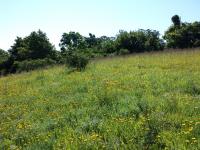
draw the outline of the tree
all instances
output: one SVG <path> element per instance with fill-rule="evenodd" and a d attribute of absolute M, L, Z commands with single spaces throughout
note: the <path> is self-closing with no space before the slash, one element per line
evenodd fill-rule
<path fill-rule="evenodd" d="M 98 38 L 95 37 L 97 36 L 93 35 L 95 34 L 89 33 L 89 37 L 85 37 L 85 40 L 87 44 L 87 47 L 90 48 L 97 46 L 99 43 L 98 42 Z"/>
<path fill-rule="evenodd" d="M 9 53 L 8 52 L 1 49 L 0 50 L 0 75 L 3 75 L 7 73 L 7 68 L 11 68 L 10 67 L 12 63 L 12 60 L 9 59 Z"/>
<path fill-rule="evenodd" d="M 28 59 L 28 46 L 24 39 L 20 37 L 17 37 L 15 40 L 15 42 L 13 46 L 11 46 L 11 49 L 9 51 L 10 55 L 14 60 L 19 61 L 23 60 Z"/>
<path fill-rule="evenodd" d="M 40 30 L 36 31 L 38 32 L 33 32 L 28 36 L 24 38 L 18 37 L 16 39 L 14 44 L 9 51 L 11 57 L 16 61 L 21 61 L 29 59 L 42 59 L 48 57 L 54 57 L 51 55 L 54 55 L 55 51 L 54 46 L 50 43 L 48 37 L 47 39 L 46 33 L 45 33 Z"/>
<path fill-rule="evenodd" d="M 129 50 L 130 53 L 137 52 L 151 51 L 156 50 L 162 50 L 164 47 L 164 43 L 162 39 L 160 39 L 159 35 L 160 35 L 158 31 L 152 30 L 154 31 L 147 29 L 149 30 L 143 30 L 141 29 L 137 31 L 132 31 L 128 32 L 124 31 L 120 31 L 120 32 L 117 36 L 116 42 L 117 48 L 118 49 L 125 49 Z"/>
<path fill-rule="evenodd" d="M 60 45 L 62 53 L 65 53 L 67 51 L 72 51 L 78 49 L 82 49 L 86 48 L 86 45 L 85 38 L 77 32 L 70 32 L 68 33 L 63 33 L 61 40 L 59 45 Z"/>
<path fill-rule="evenodd" d="M 25 38 L 25 43 L 27 43 L 28 47 L 29 58 L 32 59 L 43 59 L 47 57 L 51 57 L 55 50 L 53 45 L 49 42 L 49 40 L 46 35 L 46 33 L 45 33 L 40 30 L 36 32 L 32 32 L 29 36 Z"/>
<path fill-rule="evenodd" d="M 163 40 L 161 39 L 160 38 L 160 33 L 158 31 L 154 30 L 149 30 L 149 29 L 145 31 L 144 31 L 147 38 L 146 39 L 145 46 L 145 50 L 148 51 L 159 50 L 163 50 L 165 45 Z"/>
<path fill-rule="evenodd" d="M 176 26 L 180 27 L 181 23 L 181 19 L 178 15 L 174 15 L 171 19 L 174 25 L 175 26 Z"/>
<path fill-rule="evenodd" d="M 196 47 L 200 46 L 200 22 L 188 23 L 181 23 L 179 27 L 179 25 L 178 21 L 175 21 L 175 20 L 179 20 L 177 16 L 171 18 L 177 18 L 175 19 L 174 19 L 174 24 L 171 26 L 169 28 L 165 33 L 163 37 L 166 41 L 167 43 L 167 47 L 170 48 L 187 48 Z"/>
<path fill-rule="evenodd" d="M 7 52 L 2 49 L 0 49 L 0 63 L 8 59 L 9 55 L 8 52 Z"/>

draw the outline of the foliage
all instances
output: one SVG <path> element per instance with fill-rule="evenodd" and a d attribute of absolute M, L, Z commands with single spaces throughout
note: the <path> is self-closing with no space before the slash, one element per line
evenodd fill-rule
<path fill-rule="evenodd" d="M 45 59 L 41 59 L 29 60 L 19 61 L 15 61 L 13 65 L 13 72 L 19 72 L 17 73 L 21 72 L 26 71 L 28 72 L 29 71 L 38 69 L 46 67 L 52 65 L 56 64 L 57 63 L 53 60 L 46 58 Z"/>
<path fill-rule="evenodd" d="M 92 48 L 97 46 L 98 45 L 100 41 L 98 37 L 97 39 L 96 36 L 94 34 L 90 33 L 89 32 L 89 37 L 85 37 L 85 41 L 87 45 L 88 48 Z"/>
<path fill-rule="evenodd" d="M 89 62 L 89 57 L 87 56 L 83 53 L 76 51 L 70 52 L 72 51 L 68 52 L 67 56 L 66 57 L 66 64 L 69 66 L 67 67 L 74 68 L 80 71 L 84 70 Z"/>
<path fill-rule="evenodd" d="M 23 61 L 29 59 L 41 59 L 54 57 L 53 54 L 55 54 L 55 51 L 53 46 L 49 41 L 45 33 L 40 30 L 36 32 L 35 31 L 30 34 L 29 36 L 25 37 L 26 38 L 17 37 L 14 44 L 9 51 L 11 57 L 16 61 Z"/>
<path fill-rule="evenodd" d="M 173 23 L 165 33 L 162 40 L 158 31 L 154 30 L 146 29 L 148 30 L 141 29 L 134 31 L 127 32 L 127 31 L 120 30 L 118 35 L 114 37 L 109 37 L 105 36 L 97 37 L 91 33 L 86 37 L 77 32 L 72 31 L 68 33 L 63 33 L 60 42 L 59 46 L 61 51 L 57 51 L 53 45 L 50 42 L 45 33 L 40 30 L 32 32 L 32 33 L 24 38 L 17 37 L 14 44 L 10 47 L 9 53 L 0 50 L 0 74 L 15 73 L 16 71 L 16 64 L 25 64 L 30 63 L 35 60 L 39 60 L 48 59 L 54 60 L 58 64 L 62 64 L 66 63 L 66 58 L 69 66 L 77 68 L 79 70 L 84 69 L 88 62 L 87 59 L 105 56 L 126 55 L 125 54 L 146 52 L 162 50 L 165 48 L 185 48 L 200 47 L 200 22 L 186 23 L 181 22 L 180 16 L 174 15 L 171 19 Z"/>
<path fill-rule="evenodd" d="M 65 53 L 65 51 L 80 49 L 86 48 L 86 45 L 84 37 L 77 32 L 71 32 L 67 33 L 63 33 L 60 43 L 60 45 L 62 53 Z"/>
<path fill-rule="evenodd" d="M 8 59 L 9 55 L 8 52 L 4 51 L 5 50 L 0 49 L 0 63 Z"/>
<path fill-rule="evenodd" d="M 163 37 L 166 41 L 167 43 L 167 47 L 172 48 L 186 48 L 199 47 L 200 45 L 199 43 L 200 39 L 200 22 L 188 23 L 181 23 L 179 26 L 179 24 L 174 22 L 174 25 L 170 26 L 168 30 L 165 33 L 164 37 Z"/>
<path fill-rule="evenodd" d="M 129 54 L 129 50 L 125 49 L 121 49 L 116 53 L 119 55 L 125 55 Z"/>
<path fill-rule="evenodd" d="M 174 15 L 171 20 L 172 20 L 172 21 L 174 25 L 175 26 L 176 26 L 180 27 L 181 23 L 181 21 L 180 16 L 176 15 Z"/>
<path fill-rule="evenodd" d="M 9 51 L 9 54 L 3 53 L 7 55 L 7 58 L 2 62 L 0 62 L 0 74 L 5 74 L 32 70 L 44 66 L 49 65 L 46 63 L 52 64 L 51 61 L 47 61 L 45 60 L 50 60 L 58 62 L 61 58 L 60 52 L 56 51 L 53 46 L 49 41 L 45 33 L 40 30 L 36 32 L 33 32 L 28 36 L 24 38 L 18 37 L 16 38 L 15 42 Z"/>
<path fill-rule="evenodd" d="M 2 75 L 6 74 L 6 69 L 4 68 L 8 67 L 8 63 L 7 62 L 9 58 L 9 53 L 8 52 L 1 49 L 0 50 L 0 75 Z"/>
<path fill-rule="evenodd" d="M 164 47 L 164 43 L 159 37 L 159 32 L 154 30 L 155 31 L 147 30 L 141 30 L 143 29 L 136 31 L 125 32 L 127 31 L 120 31 L 119 35 L 117 36 L 116 43 L 118 49 L 127 49 L 131 52 L 129 53 L 140 52 L 149 51 L 158 50 L 162 50 Z"/>
<path fill-rule="evenodd" d="M 106 38 L 108 39 L 102 40 L 100 47 L 101 51 L 102 51 L 107 54 L 111 54 L 116 52 L 117 48 L 116 50 L 116 45 L 115 41 L 111 38 Z"/>

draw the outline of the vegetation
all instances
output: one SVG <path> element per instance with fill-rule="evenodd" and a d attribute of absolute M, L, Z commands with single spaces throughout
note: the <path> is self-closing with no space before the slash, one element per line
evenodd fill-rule
<path fill-rule="evenodd" d="M 52 44 L 49 41 L 45 33 L 44 33 L 40 30 L 36 32 L 33 32 L 28 36 L 24 38 L 17 37 L 14 44 L 11 47 L 8 52 L 9 52 L 9 57 L 6 57 L 8 58 L 3 60 L 5 61 L 0 62 L 1 66 L 0 70 L 4 70 L 4 73 L 14 73 L 22 71 L 26 71 L 34 69 L 39 68 L 42 66 L 50 65 L 46 63 L 45 63 L 47 59 L 51 61 L 56 60 L 54 61 L 58 60 L 58 55 Z M 43 64 L 40 63 L 43 62 Z"/>
<path fill-rule="evenodd" d="M 90 32 L 88 37 L 83 37 L 80 33 L 76 32 L 63 33 L 60 42 L 60 51 L 55 50 L 54 46 L 50 42 L 45 33 L 40 30 L 32 32 L 30 35 L 24 38 L 18 37 L 12 47 L 8 50 L 9 54 L 0 49 L 0 74 L 3 75 L 24 71 L 28 71 L 34 69 L 41 68 L 41 66 L 46 67 L 47 65 L 58 64 L 63 64 L 67 63 L 68 66 L 79 70 L 83 70 L 86 66 L 89 60 L 88 59 L 97 57 L 119 55 L 124 55 L 133 53 L 137 53 L 155 51 L 163 50 L 165 48 L 191 48 L 200 46 L 200 22 L 188 23 L 183 23 L 178 15 L 174 15 L 171 19 L 173 23 L 165 33 L 162 40 L 158 31 L 154 30 L 146 29 L 148 30 L 141 29 L 134 31 L 127 32 L 122 30 L 118 33 L 116 37 L 106 37 L 108 36 L 97 37 Z M 53 63 L 47 63 L 46 59 Z M 45 64 L 41 64 L 42 61 Z"/>
<path fill-rule="evenodd" d="M 8 59 L 9 55 L 7 52 L 1 49 L 0 50 L 0 63 Z"/>
<path fill-rule="evenodd" d="M 200 51 L 186 51 L 179 52 L 167 52 L 148 54 L 144 54 L 133 56 L 108 59 L 91 62 L 84 72 L 73 72 L 69 73 L 70 70 L 63 66 L 57 66 L 48 69 L 4 77 L 0 78 L 0 149 L 200 149 L 200 117 Z"/>
<path fill-rule="evenodd" d="M 160 36 L 158 31 L 144 30 L 140 30 L 136 31 L 132 31 L 128 33 L 129 32 L 124 31 L 120 31 L 119 35 L 117 36 L 116 43 L 117 49 L 125 49 L 129 50 L 130 53 L 140 52 L 151 51 L 163 50 L 164 48 L 164 42 L 158 37 Z"/>
<path fill-rule="evenodd" d="M 200 47 L 200 22 L 188 23 L 182 23 L 180 17 L 177 15 L 176 15 L 172 17 L 172 19 L 173 25 L 165 32 L 164 39 L 165 39 L 167 43 L 167 47 L 170 48 L 185 48 Z"/>
<path fill-rule="evenodd" d="M 26 72 L 33 70 L 46 67 L 51 65 L 55 65 L 56 63 L 55 61 L 51 59 L 45 58 L 46 59 L 41 59 L 29 60 L 19 61 L 15 61 L 13 65 L 13 69 L 16 69 L 12 71 L 14 72 L 18 72 L 16 73 L 23 72 L 28 71 Z"/>
<path fill-rule="evenodd" d="M 81 53 L 77 51 L 73 52 L 69 52 L 66 58 L 66 64 L 67 64 L 69 68 L 75 69 L 80 71 L 84 70 L 89 62 L 89 57 L 84 54 Z"/>
<path fill-rule="evenodd" d="M 5 67 L 5 62 L 8 60 L 9 56 L 8 52 L 4 51 L 5 50 L 0 49 L 0 75 L 3 75 L 5 71 L 6 65 Z"/>

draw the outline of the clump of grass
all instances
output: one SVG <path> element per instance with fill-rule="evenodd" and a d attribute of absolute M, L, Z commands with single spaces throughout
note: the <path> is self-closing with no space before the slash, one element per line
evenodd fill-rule
<path fill-rule="evenodd" d="M 185 92 L 195 96 L 196 95 L 200 95 L 200 85 L 199 84 L 194 82 L 195 81 L 189 80 L 187 83 L 186 87 Z"/>

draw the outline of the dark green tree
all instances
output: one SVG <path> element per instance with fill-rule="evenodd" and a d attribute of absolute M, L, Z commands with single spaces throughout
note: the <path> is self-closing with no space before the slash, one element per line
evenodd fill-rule
<path fill-rule="evenodd" d="M 49 57 L 50 59 L 55 54 L 55 50 L 54 47 L 49 41 L 45 33 L 40 30 L 36 32 L 35 31 L 30 34 L 29 36 L 25 37 L 26 38 L 17 37 L 14 44 L 9 51 L 11 57 L 16 61 L 21 61 L 29 59 L 41 59 Z"/>
<path fill-rule="evenodd" d="M 61 52 L 64 53 L 67 51 L 71 51 L 79 49 L 83 49 L 87 47 L 86 45 L 85 38 L 77 32 L 71 32 L 67 33 L 63 33 L 61 40 L 59 46 L 60 44 L 61 49 Z"/>
<path fill-rule="evenodd" d="M 175 22 L 179 22 L 177 21 L 176 20 L 173 25 L 169 27 L 169 28 L 165 33 L 163 37 L 166 41 L 168 49 L 169 48 L 187 48 L 196 47 L 200 46 L 200 22 L 188 23 L 182 23 L 181 22 L 180 27 L 178 23 L 175 23 Z"/>
<path fill-rule="evenodd" d="M 121 32 L 117 35 L 116 44 L 117 49 L 126 49 L 130 51 L 130 53 L 137 52 L 151 51 L 156 50 L 162 50 L 164 47 L 164 43 L 162 39 L 160 39 L 159 34 L 159 32 L 154 30 L 153 31 L 148 29 L 149 30 L 145 30 L 139 29 L 141 30 L 128 32 L 124 31 L 119 31 Z"/>
<path fill-rule="evenodd" d="M 0 63 L 8 59 L 9 55 L 7 51 L 5 51 L 2 49 L 0 49 Z"/>
<path fill-rule="evenodd" d="M 46 35 L 46 33 L 45 33 L 40 30 L 36 32 L 32 32 L 29 36 L 24 39 L 26 44 L 28 45 L 28 54 L 30 59 L 41 59 L 49 57 L 50 58 L 53 54 L 55 50 L 53 45 L 49 42 L 49 40 Z"/>
<path fill-rule="evenodd" d="M 97 36 L 93 35 L 95 34 L 89 33 L 89 37 L 85 37 L 85 40 L 87 44 L 87 47 L 90 48 L 97 46 L 99 42 L 98 38 L 95 37 Z"/>
<path fill-rule="evenodd" d="M 171 19 L 175 27 L 176 26 L 180 26 L 181 24 L 181 20 L 180 16 L 176 15 L 174 15 Z"/>
<path fill-rule="evenodd" d="M 24 39 L 20 37 L 17 37 L 15 40 L 15 42 L 13 46 L 11 46 L 11 49 L 9 51 L 10 55 L 13 59 L 17 61 L 21 61 L 27 59 L 28 59 L 28 54 L 29 56 L 28 51 L 28 43 L 26 43 Z"/>
<path fill-rule="evenodd" d="M 13 63 L 11 59 L 9 59 L 9 53 L 8 52 L 1 49 L 0 50 L 0 75 L 3 75 L 7 73 L 8 72 L 7 68 L 11 68 L 10 67 L 12 64 Z"/>

